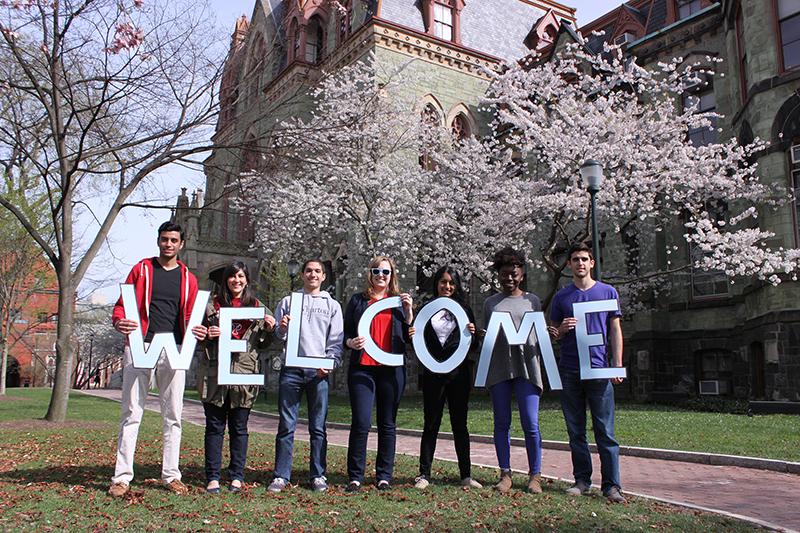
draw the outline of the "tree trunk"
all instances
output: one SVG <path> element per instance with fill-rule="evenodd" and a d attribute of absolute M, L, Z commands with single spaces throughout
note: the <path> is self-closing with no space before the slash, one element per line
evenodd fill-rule
<path fill-rule="evenodd" d="M 8 348 L 8 342 L 3 339 L 2 346 L 2 362 L 0 365 L 0 395 L 6 395 L 6 378 L 7 370 Z"/>
<path fill-rule="evenodd" d="M 71 388 L 74 363 L 73 337 L 74 317 L 74 292 L 69 262 L 65 262 L 61 266 L 62 271 L 58 272 L 59 284 L 58 316 L 56 348 L 56 365 L 53 389 L 47 413 L 44 419 L 54 422 L 63 422 L 66 418 L 69 394 Z"/>

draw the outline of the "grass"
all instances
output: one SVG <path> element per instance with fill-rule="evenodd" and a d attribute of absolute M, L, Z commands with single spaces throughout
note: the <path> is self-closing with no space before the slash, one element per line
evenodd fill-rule
<path fill-rule="evenodd" d="M 619 403 L 617 407 L 616 432 L 619 441 L 622 445 L 749 456 L 800 462 L 800 436 L 797 415 L 759 415 L 753 416 L 691 411 L 673 407 L 645 404 Z M 568 440 L 562 413 L 558 402 L 544 398 L 540 408 L 540 429 L 544 440 Z M 492 435 L 492 412 L 488 395 L 477 391 L 470 399 L 469 428 L 472 434 Z M 423 403 L 420 395 L 407 395 L 402 399 L 398 414 L 398 427 L 421 430 L 423 422 Z M 347 397 L 331 394 L 328 421 L 350 423 L 350 407 Z M 277 413 L 277 395 L 272 392 L 266 400 L 261 395 L 255 408 L 266 412 Z M 515 418 L 512 425 L 512 436 L 523 437 L 519 421 Z M 442 431 L 450 431 L 449 419 L 445 415 L 442 424 Z M 197 398 L 196 392 L 187 390 L 186 397 Z M 302 416 L 306 418 L 304 401 Z"/>
<path fill-rule="evenodd" d="M 125 528 L 138 531 L 301 530 L 425 530 L 458 531 L 466 530 L 593 531 L 753 531 L 753 526 L 728 518 L 634 498 L 624 505 L 609 505 L 599 496 L 573 499 L 563 494 L 561 483 L 546 483 L 544 494 L 534 497 L 517 490 L 504 497 L 491 490 L 466 491 L 454 486 L 458 472 L 453 464 L 437 461 L 436 483 L 425 493 L 410 488 L 417 465 L 414 457 L 398 456 L 394 489 L 382 494 L 372 487 L 356 495 L 343 494 L 345 462 L 344 448 L 329 447 L 330 480 L 335 487 L 326 494 L 316 494 L 299 485 L 277 496 L 266 492 L 274 453 L 271 435 L 251 434 L 246 490 L 241 494 L 205 495 L 202 467 L 202 428 L 185 423 L 181 464 L 185 482 L 193 488 L 189 496 L 180 497 L 168 493 L 158 482 L 161 455 L 160 418 L 148 411 L 140 431 L 134 483 L 127 499 L 113 499 L 105 494 L 113 468 L 119 407 L 117 403 L 75 394 L 70 399 L 70 422 L 55 425 L 35 419 L 45 413 L 49 390 L 11 390 L 11 399 L 0 399 L 0 530 L 71 530 L 94 531 Z M 298 442 L 295 457 L 295 479 L 306 480 L 307 445 Z M 495 480 L 495 470 L 475 469 L 474 477 L 487 484 Z"/>

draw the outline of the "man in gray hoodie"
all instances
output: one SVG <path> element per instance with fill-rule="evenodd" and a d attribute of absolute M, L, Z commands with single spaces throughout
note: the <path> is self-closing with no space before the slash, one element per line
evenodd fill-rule
<path fill-rule="evenodd" d="M 329 370 L 288 366 L 284 364 L 280 372 L 278 401 L 280 418 L 278 432 L 276 436 L 276 453 L 274 478 L 268 488 L 269 492 L 280 492 L 287 486 L 291 478 L 294 435 L 303 390 L 307 396 L 309 415 L 310 453 L 310 472 L 312 489 L 316 491 L 327 491 L 326 468 L 327 436 L 325 426 L 328 408 L 328 380 Z M 343 345 L 343 322 L 341 305 L 326 292 L 320 289 L 326 278 L 324 266 L 320 260 L 314 259 L 305 262 L 302 269 L 301 278 L 303 282 L 303 301 L 301 317 L 289 316 L 291 296 L 284 297 L 277 307 L 275 315 L 276 323 L 275 336 L 286 342 L 290 320 L 301 320 L 299 350 L 299 357 L 321 357 L 334 359 L 334 369 L 341 365 Z"/>

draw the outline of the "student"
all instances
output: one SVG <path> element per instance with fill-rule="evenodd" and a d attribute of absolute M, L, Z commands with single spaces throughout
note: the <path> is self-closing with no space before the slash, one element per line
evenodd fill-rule
<path fill-rule="evenodd" d="M 550 318 L 557 329 L 556 338 L 560 339 L 561 349 L 559 368 L 563 389 L 560 394 L 562 408 L 568 432 L 575 482 L 566 492 L 572 495 L 589 495 L 591 485 L 592 463 L 586 435 L 586 404 L 588 403 L 592 418 L 592 424 L 601 464 L 601 490 L 610 502 L 621 503 L 626 500 L 621 493 L 619 465 L 619 445 L 615 439 L 614 424 L 614 395 L 613 384 L 621 383 L 623 378 L 581 380 L 573 307 L 573 303 L 603 300 L 620 300 L 616 290 L 611 286 L 592 279 L 591 271 L 595 263 L 591 248 L 586 243 L 577 243 L 568 250 L 568 258 L 573 277 L 573 283 L 559 291 L 553 299 Z M 611 367 L 622 367 L 623 339 L 619 311 L 592 313 L 587 315 L 587 329 L 589 333 L 601 333 L 611 346 Z M 591 367 L 608 367 L 607 346 L 590 346 Z"/>
<path fill-rule="evenodd" d="M 373 403 L 375 404 L 378 430 L 378 449 L 376 461 L 377 489 L 388 490 L 391 482 L 395 455 L 397 410 L 405 386 L 406 376 L 404 366 L 385 366 L 374 360 L 364 349 L 366 338 L 357 334 L 358 323 L 368 305 L 387 297 L 400 295 L 403 307 L 380 311 L 370 325 L 370 336 L 379 348 L 387 352 L 404 354 L 409 337 L 409 326 L 413 321 L 412 300 L 411 295 L 400 292 L 395 265 L 388 257 L 378 256 L 371 260 L 368 267 L 367 285 L 364 291 L 353 295 L 346 308 L 344 319 L 345 346 L 351 349 L 348 377 L 348 385 L 352 416 L 347 455 L 349 483 L 346 492 L 358 492 L 364 482 L 367 441 L 370 428 Z"/>
<path fill-rule="evenodd" d="M 188 493 L 187 487 L 182 483 L 179 462 L 181 435 L 181 420 L 186 371 L 172 369 L 165 351 L 160 354 L 155 369 L 134 368 L 128 339 L 126 339 L 123 361 L 123 375 L 120 429 L 118 439 L 115 471 L 109 491 L 110 496 L 121 497 L 127 493 L 133 477 L 134 453 L 151 377 L 154 369 L 160 402 L 164 441 L 161 478 L 168 490 L 181 495 Z M 165 222 L 158 229 L 159 256 L 144 259 L 133 267 L 124 284 L 134 285 L 140 322 L 126 318 L 121 296 L 114 307 L 112 321 L 115 328 L 126 336 L 141 327 L 146 349 L 156 333 L 172 333 L 179 350 L 198 290 L 196 278 L 177 257 L 185 242 L 182 227 L 174 222 Z M 196 325 L 191 332 L 199 340 L 205 339 L 206 327 Z"/>
<path fill-rule="evenodd" d="M 426 489 L 431 481 L 431 468 L 445 403 L 448 407 L 462 487 L 481 488 L 481 484 L 471 478 L 470 442 L 467 422 L 469 395 L 472 387 L 474 362 L 467 357 L 457 368 L 446 374 L 434 373 L 423 366 L 421 372 L 424 413 L 424 427 L 420 445 L 420 474 L 415 480 L 415 488 Z M 423 333 L 426 346 L 433 358 L 440 362 L 447 360 L 457 350 L 460 340 L 460 334 L 455 317 L 448 311 L 443 309 L 435 314 L 427 324 Z M 475 334 L 474 314 L 467 303 L 459 274 L 450 266 L 443 266 L 433 275 L 433 285 L 436 296 L 452 298 L 464 308 L 469 319 L 468 330 Z M 471 349 L 477 347 L 478 339 L 474 335 Z"/>
<path fill-rule="evenodd" d="M 247 427 L 250 411 L 259 391 L 259 386 L 218 385 L 219 362 L 218 358 L 220 330 L 219 324 L 220 308 L 237 307 L 262 307 L 251 291 L 249 269 L 243 261 L 235 261 L 225 267 L 216 293 L 207 307 L 204 323 L 208 328 L 208 333 L 198 367 L 197 387 L 202 401 L 206 419 L 205 434 L 205 457 L 206 491 L 212 494 L 220 492 L 220 475 L 225 426 L 229 429 L 230 462 L 228 469 L 230 481 L 228 491 L 237 492 L 242 490 L 248 443 L 248 431 Z M 275 326 L 275 320 L 266 308 L 263 320 L 233 320 L 231 338 L 247 341 L 247 352 L 231 352 L 231 372 L 239 374 L 261 374 L 258 350 L 266 347 L 271 339 L 270 333 Z"/>
<path fill-rule="evenodd" d="M 278 432 L 276 436 L 276 450 L 274 478 L 267 489 L 271 492 L 281 492 L 291 480 L 294 434 L 302 395 L 305 390 L 308 405 L 310 445 L 309 469 L 312 489 L 319 492 L 327 491 L 326 465 L 327 440 L 326 427 L 330 371 L 322 368 L 300 368 L 284 364 L 280 372 L 278 401 L 280 417 Z M 327 292 L 320 289 L 326 278 L 324 266 L 319 259 L 306 260 L 302 268 L 301 278 L 303 282 L 303 305 L 301 316 L 290 316 L 291 295 L 284 297 L 278 305 L 276 315 L 279 325 L 275 334 L 282 340 L 286 342 L 290 321 L 297 320 L 301 322 L 298 355 L 302 357 L 332 358 L 336 369 L 342 364 L 343 319 L 341 305 Z"/>
<path fill-rule="evenodd" d="M 538 341 L 532 330 L 526 343 L 522 345 L 509 345 L 504 334 L 499 334 L 494 346 L 486 382 L 491 397 L 494 421 L 494 442 L 501 473 L 500 480 L 494 487 L 502 493 L 506 493 L 512 489 L 512 476 L 510 466 L 510 437 L 512 392 L 516 398 L 525 440 L 529 469 L 528 493 L 541 493 L 541 438 L 538 421 L 539 402 L 543 389 Z M 516 328 L 520 326 L 526 312 L 541 311 L 540 299 L 533 293 L 525 292 L 521 287 L 525 275 L 524 270 L 525 259 L 522 253 L 507 247 L 495 253 L 493 267 L 498 276 L 501 292 L 490 297 L 484 302 L 484 315 L 487 327 L 493 312 L 510 313 Z"/>

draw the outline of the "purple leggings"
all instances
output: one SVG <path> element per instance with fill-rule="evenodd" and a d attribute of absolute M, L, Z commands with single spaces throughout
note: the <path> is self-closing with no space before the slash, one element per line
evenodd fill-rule
<path fill-rule="evenodd" d="M 493 439 L 500 468 L 504 470 L 510 469 L 510 438 L 511 416 L 511 397 L 513 392 L 517 400 L 526 447 L 530 474 L 539 474 L 541 470 L 542 449 L 538 418 L 540 396 L 541 392 L 533 383 L 526 379 L 520 377 L 496 383 L 490 387 L 490 394 L 493 408 L 494 426 Z"/>

